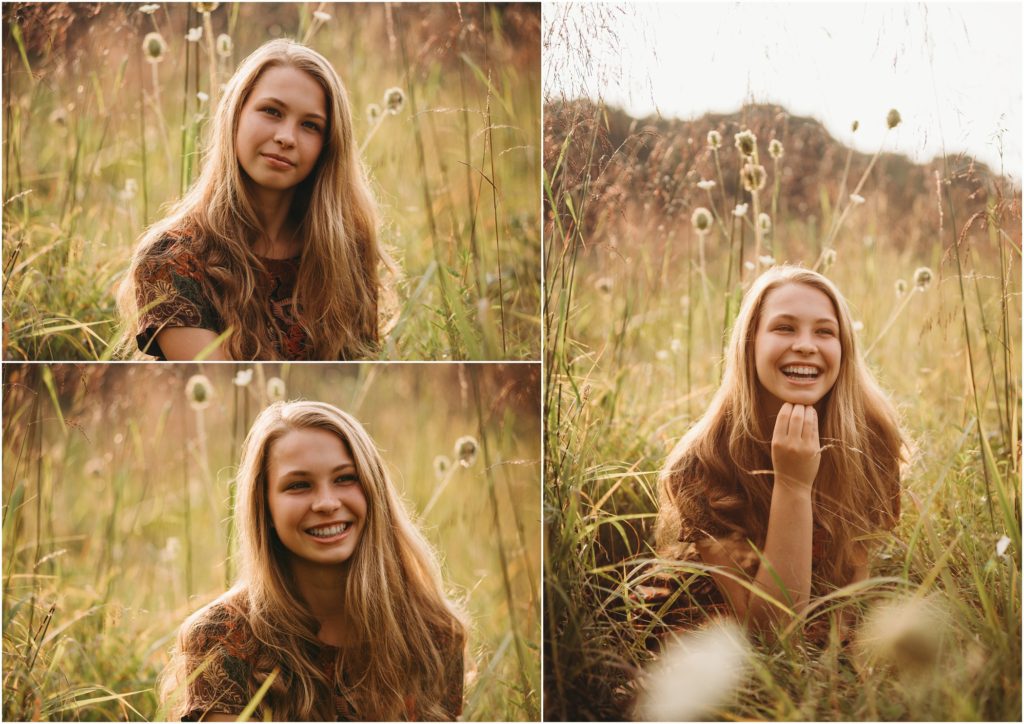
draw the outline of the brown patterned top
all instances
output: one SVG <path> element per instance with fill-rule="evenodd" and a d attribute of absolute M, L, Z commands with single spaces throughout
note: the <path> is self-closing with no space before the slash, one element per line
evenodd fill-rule
<path fill-rule="evenodd" d="M 202 670 L 187 684 L 185 712 L 181 721 L 198 721 L 212 713 L 237 715 L 246 707 L 260 686 L 253 676 L 255 662 L 274 657 L 272 653 L 255 638 L 242 609 L 240 598 L 234 604 L 221 600 L 209 605 L 190 626 L 182 646 L 188 677 L 202 665 Z M 462 713 L 464 680 L 463 643 L 461 636 L 444 656 L 449 668 L 445 672 L 445 696 L 441 706 L 453 721 Z M 336 682 L 332 697 L 337 721 L 359 721 L 360 716 L 344 693 L 347 682 Z M 328 680 L 334 677 L 335 665 L 341 649 L 323 643 L 314 654 L 314 659 Z M 406 720 L 413 721 L 420 719 L 414 696 L 408 696 L 405 702 Z"/>
<path fill-rule="evenodd" d="M 136 339 L 140 351 L 162 360 L 166 359 L 156 339 L 159 332 L 168 327 L 190 327 L 208 329 L 220 335 L 225 326 L 212 301 L 203 290 L 204 266 L 194 251 L 191 232 L 182 230 L 169 233 L 158 241 L 136 272 L 136 301 L 140 311 Z M 298 274 L 300 257 L 281 259 L 258 257 L 262 267 L 256 270 L 257 292 L 265 298 L 268 311 L 278 332 L 277 338 L 270 341 L 278 356 L 286 360 L 307 359 L 308 337 L 296 318 L 292 298 Z"/>

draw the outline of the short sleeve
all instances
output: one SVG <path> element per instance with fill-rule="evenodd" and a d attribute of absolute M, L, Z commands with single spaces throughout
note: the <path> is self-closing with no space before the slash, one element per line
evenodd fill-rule
<path fill-rule="evenodd" d="M 186 248 L 169 240 L 155 245 L 153 253 L 142 261 L 135 272 L 136 298 L 139 316 L 136 340 L 139 348 L 143 353 L 164 358 L 155 337 L 165 328 L 182 327 L 204 328 L 218 333 L 221 326 L 216 310 L 202 289 L 203 271 L 194 254 Z"/>
<path fill-rule="evenodd" d="M 197 721 L 212 713 L 236 715 L 242 711 L 248 703 L 247 684 L 250 677 L 250 664 L 233 650 L 231 640 L 238 636 L 230 621 L 201 621 L 193 624 L 183 640 L 182 650 L 186 663 L 186 676 L 191 680 L 186 685 L 183 721 Z"/>

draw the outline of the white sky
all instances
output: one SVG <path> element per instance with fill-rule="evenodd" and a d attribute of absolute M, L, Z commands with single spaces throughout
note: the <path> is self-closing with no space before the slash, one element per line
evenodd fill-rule
<path fill-rule="evenodd" d="M 1019 2 L 895 3 L 829 3 L 705 2 L 602 5 L 545 3 L 545 54 L 545 95 L 591 95 L 640 117 L 658 111 L 665 117 L 694 118 L 706 112 L 734 112 L 745 102 L 778 103 L 794 114 L 816 117 L 838 139 L 864 152 L 875 152 L 883 139 L 886 113 L 895 106 L 904 120 L 886 141 L 885 148 L 924 163 L 940 153 L 965 152 L 1020 180 L 1022 163 L 1022 6 Z M 861 128 L 851 136 L 850 124 L 859 119 Z"/>

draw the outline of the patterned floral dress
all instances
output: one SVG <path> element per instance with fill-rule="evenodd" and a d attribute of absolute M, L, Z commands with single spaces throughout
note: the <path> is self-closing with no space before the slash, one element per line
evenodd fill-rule
<path fill-rule="evenodd" d="M 224 331 L 225 325 L 203 287 L 206 274 L 202 263 L 195 255 L 191 232 L 183 230 L 169 233 L 159 240 L 136 272 L 136 301 L 140 311 L 136 339 L 140 351 L 162 360 L 167 359 L 157 341 L 157 335 L 165 328 L 188 327 L 207 329 L 219 334 Z M 292 298 L 298 274 L 300 257 L 277 259 L 258 257 L 262 267 L 256 270 L 257 293 L 265 299 L 269 313 L 279 334 L 270 342 L 280 358 L 288 360 L 307 359 L 308 337 L 296 318 Z"/>
<path fill-rule="evenodd" d="M 181 721 L 197 721 L 213 713 L 236 715 L 246 707 L 259 687 L 253 676 L 256 662 L 268 660 L 269 650 L 254 637 L 245 614 L 244 597 L 237 597 L 230 602 L 217 601 L 203 610 L 191 624 L 182 646 L 189 676 L 202 667 L 186 687 L 185 711 Z M 445 675 L 445 694 L 443 708 L 453 721 L 462 712 L 464 675 L 463 660 L 463 642 L 461 638 L 445 647 L 449 652 L 444 658 L 448 665 Z M 343 681 L 333 692 L 333 706 L 337 721 L 359 721 L 361 717 L 345 694 Z M 336 661 L 342 650 L 324 643 L 316 653 L 315 660 L 328 680 L 333 679 Z M 415 699 L 411 696 L 405 700 L 406 720 L 413 721 L 420 719 Z"/>

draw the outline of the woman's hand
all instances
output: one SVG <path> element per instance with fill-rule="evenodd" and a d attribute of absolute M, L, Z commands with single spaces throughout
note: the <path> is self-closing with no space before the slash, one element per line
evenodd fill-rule
<path fill-rule="evenodd" d="M 782 484 L 796 489 L 809 491 L 813 485 L 820 463 L 820 445 L 817 414 L 814 407 L 784 403 L 778 414 L 773 435 L 771 451 L 776 484 Z"/>

